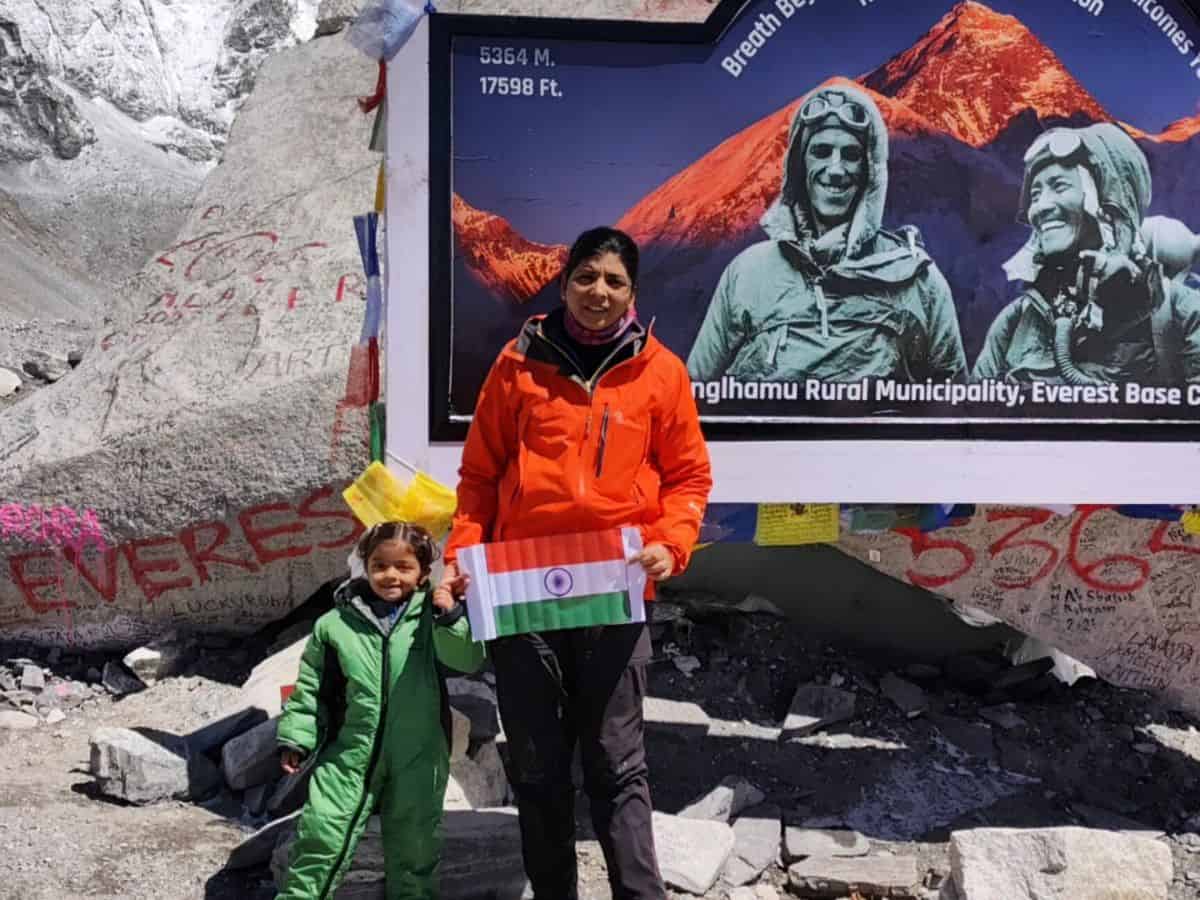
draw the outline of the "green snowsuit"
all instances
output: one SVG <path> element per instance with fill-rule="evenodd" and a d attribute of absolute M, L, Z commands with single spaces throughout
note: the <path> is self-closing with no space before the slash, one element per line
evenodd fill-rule
<path fill-rule="evenodd" d="M 473 643 L 465 616 L 448 625 L 436 623 L 427 583 L 414 593 L 389 633 L 364 598 L 371 595 L 364 579 L 345 582 L 336 593 L 336 608 L 318 619 L 301 659 L 297 683 L 278 724 L 278 743 L 284 748 L 317 755 L 284 886 L 276 900 L 324 900 L 332 895 L 353 858 L 356 845 L 376 806 L 381 814 L 388 900 L 421 900 L 437 896 L 436 876 L 441 844 L 439 828 L 449 769 L 449 708 L 443 680 L 434 660 L 465 673 L 478 670 L 483 658 L 483 645 Z"/>
<path fill-rule="evenodd" d="M 887 128 L 876 106 L 865 93 L 842 81 L 813 90 L 799 105 L 791 125 L 780 196 L 759 220 L 769 240 L 751 245 L 732 260 L 723 272 L 686 364 L 693 381 L 715 381 L 726 375 L 745 381 L 787 381 L 813 378 L 828 382 L 851 382 L 868 376 L 906 381 L 965 377 L 967 369 L 955 308 L 947 281 L 922 246 L 916 227 L 905 226 L 893 232 L 881 228 L 887 189 Z M 833 251 L 820 248 L 834 233 L 819 242 L 806 186 L 804 147 L 818 126 L 805 125 L 800 114 L 809 98 L 831 91 L 849 96 L 867 111 L 870 123 L 865 137 L 866 179 L 849 221 L 838 230 L 845 238 Z"/>

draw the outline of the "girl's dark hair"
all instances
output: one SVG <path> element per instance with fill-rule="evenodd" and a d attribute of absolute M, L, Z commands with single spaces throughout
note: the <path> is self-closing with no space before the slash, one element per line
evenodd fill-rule
<path fill-rule="evenodd" d="M 631 286 L 636 288 L 638 279 L 639 251 L 636 243 L 627 233 L 610 227 L 598 227 L 586 231 L 579 235 L 572 246 L 563 273 L 564 283 L 582 262 L 608 252 L 616 253 L 621 260 L 629 277 Z"/>
<path fill-rule="evenodd" d="M 432 536 L 424 527 L 406 522 L 384 522 L 367 529 L 358 541 L 355 553 L 365 565 L 375 550 L 383 543 L 394 540 L 400 540 L 408 543 L 423 570 L 429 569 L 439 555 L 438 547 Z"/>

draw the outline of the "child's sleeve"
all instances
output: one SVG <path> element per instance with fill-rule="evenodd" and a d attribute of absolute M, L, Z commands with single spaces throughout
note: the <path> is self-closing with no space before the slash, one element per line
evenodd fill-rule
<path fill-rule="evenodd" d="M 278 723 L 277 734 L 277 743 L 280 749 L 292 749 L 308 755 L 316 749 L 318 742 L 318 712 L 320 704 L 320 688 L 325 661 L 326 645 L 319 619 L 301 657 L 297 679 L 293 692 L 288 699 Z"/>
<path fill-rule="evenodd" d="M 446 613 L 434 615 L 433 639 L 436 656 L 439 662 L 452 669 L 467 674 L 475 673 L 482 665 L 485 656 L 484 645 L 473 640 L 468 618 L 465 614 L 465 608 L 460 603 L 456 608 Z"/>

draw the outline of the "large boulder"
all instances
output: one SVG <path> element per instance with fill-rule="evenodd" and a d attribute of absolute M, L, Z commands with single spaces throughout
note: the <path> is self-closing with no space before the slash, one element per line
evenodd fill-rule
<path fill-rule="evenodd" d="M 1048 509 L 980 506 L 972 516 L 921 540 L 893 531 L 870 534 L 842 534 L 837 548 L 895 578 L 938 590 L 969 623 L 1004 622 L 1037 639 L 1018 648 L 1013 656 L 1024 664 L 1043 658 L 1041 665 L 1069 681 L 1089 672 L 1119 686 L 1156 692 L 1177 707 L 1200 714 L 1200 697 L 1194 677 L 1195 645 L 1181 636 L 1197 630 L 1200 607 L 1195 601 L 1200 545 L 1184 524 L 1125 515 L 1121 509 L 1092 506 L 1068 507 L 1061 515 Z M 1018 678 L 1038 670 L 1032 667 L 981 680 L 1004 699 L 1006 679 Z M 1013 697 L 1038 685 L 1007 685 Z"/>
<path fill-rule="evenodd" d="M 226 711 L 227 716 L 246 709 L 262 710 L 269 719 L 278 716 L 283 708 L 282 688 L 294 685 L 298 677 L 300 660 L 308 641 L 307 635 L 295 641 L 258 663 L 252 670 L 237 696 Z"/>
<path fill-rule="evenodd" d="M 373 63 L 342 39 L 322 39 L 277 54 L 261 69 L 254 92 L 244 104 L 221 166 L 210 175 L 182 232 L 136 275 L 78 368 L 21 404 L 20 415 L 0 416 L 0 484 L 31 513 L 22 529 L 0 529 L 0 634 L 47 644 L 127 648 L 176 624 L 247 631 L 278 617 L 344 568 L 359 528 L 338 493 L 367 463 L 362 396 L 347 397 L 347 373 L 363 317 L 364 284 L 352 217 L 371 208 L 380 156 L 368 149 L 371 120 L 353 102 L 375 84 Z M 96 523 L 100 533 L 80 549 L 44 525 L 50 507 Z"/>

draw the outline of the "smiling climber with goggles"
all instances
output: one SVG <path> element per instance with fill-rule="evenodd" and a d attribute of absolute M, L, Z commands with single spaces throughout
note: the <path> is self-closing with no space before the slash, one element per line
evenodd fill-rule
<path fill-rule="evenodd" d="M 1087 155 L 1082 139 L 1077 131 L 1062 129 L 1051 129 L 1035 139 L 1024 154 L 1023 161 L 1026 166 L 1041 157 L 1048 156 L 1059 161 L 1079 161 Z"/>
<path fill-rule="evenodd" d="M 833 115 L 847 128 L 856 131 L 865 131 L 871 122 L 868 112 L 863 106 L 840 91 L 830 90 L 818 94 L 807 101 L 800 111 L 800 120 L 807 125 L 811 125 Z"/>

